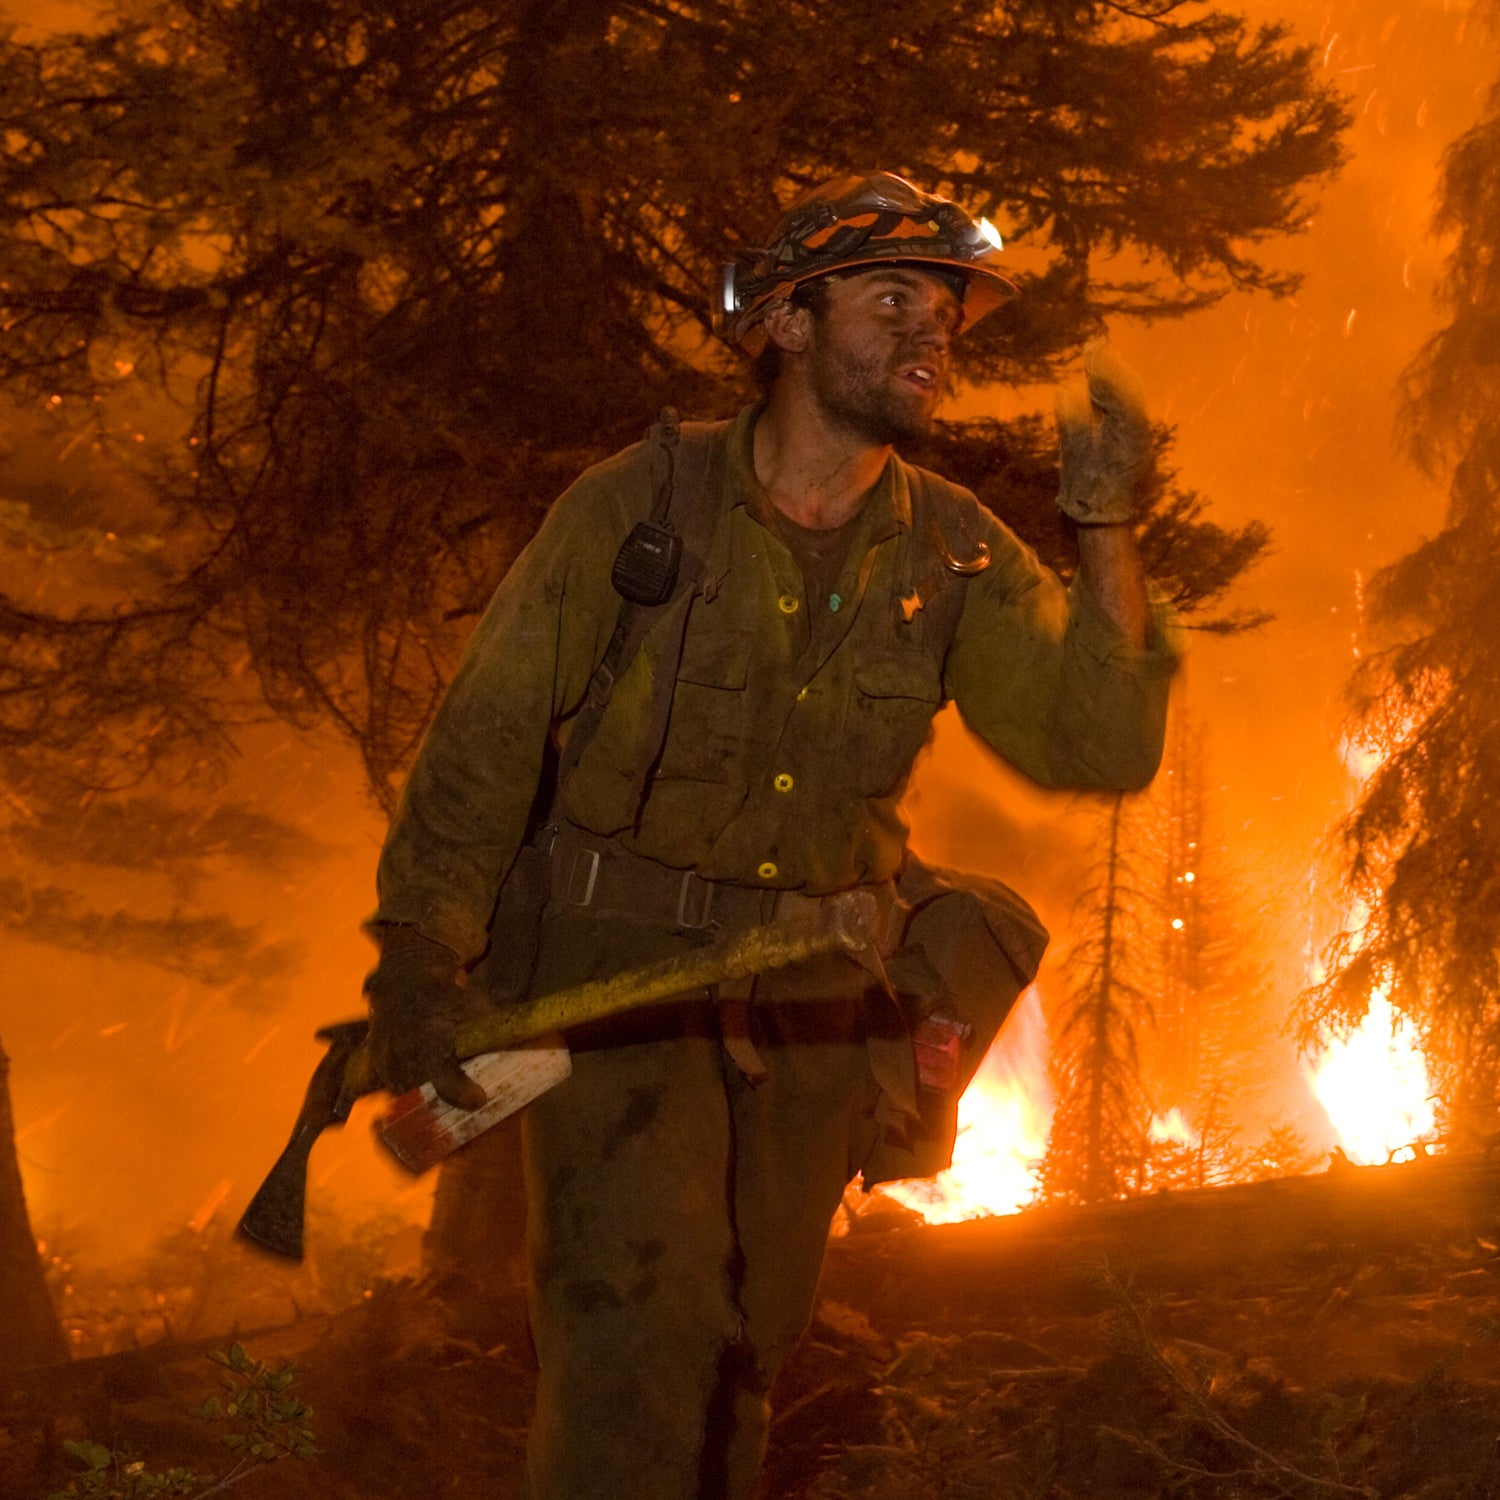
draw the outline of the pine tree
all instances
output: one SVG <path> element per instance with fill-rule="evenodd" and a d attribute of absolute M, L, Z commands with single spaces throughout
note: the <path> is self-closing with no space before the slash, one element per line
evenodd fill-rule
<path fill-rule="evenodd" d="M 1181 315 L 1234 289 L 1289 290 L 1257 248 L 1305 223 L 1308 188 L 1337 165 L 1345 106 L 1285 33 L 1188 0 L 1078 7 L 1058 0 L 914 0 L 897 10 L 839 5 L 527 0 L 133 0 L 98 34 L 29 45 L 0 37 L 7 152 L 0 164 L 0 389 L 125 466 L 136 457 L 152 513 L 99 531 L 152 539 L 150 575 L 102 605 L 0 599 L 0 751 L 133 766 L 225 755 L 248 705 L 339 728 L 360 749 L 372 787 L 386 794 L 426 723 L 468 622 L 551 499 L 582 465 L 636 436 L 661 402 L 718 415 L 745 392 L 745 369 L 713 333 L 714 290 L 725 249 L 763 235 L 770 207 L 815 181 L 877 163 L 957 197 L 1045 255 L 1017 278 L 1022 294 L 962 343 L 963 376 L 976 381 L 1045 376 L 1106 316 Z M 1265 537 L 1193 520 L 1194 496 L 1158 487 L 1153 564 L 1190 606 L 1238 573 Z M 1044 488 L 1053 457 L 1023 433 L 991 433 L 990 459 Z"/>
<path fill-rule="evenodd" d="M 1156 1023 L 1144 1053 L 1144 1070 L 1155 1115 L 1178 1107 L 1201 1136 L 1206 1119 L 1224 1116 L 1229 1106 L 1243 1107 L 1256 1091 L 1263 1068 L 1264 1041 L 1273 1027 L 1267 1023 L 1264 976 L 1247 936 L 1253 927 L 1244 917 L 1244 898 L 1229 849 L 1217 825 L 1210 785 L 1211 766 L 1205 726 L 1179 697 L 1174 706 L 1163 767 L 1147 797 L 1145 813 L 1149 842 L 1157 863 L 1157 900 L 1151 916 L 1159 947 L 1153 1008 Z"/>
<path fill-rule="evenodd" d="M 1386 992 L 1396 1013 L 1415 1024 L 1453 1120 L 1457 1125 L 1492 1126 L 1500 1073 L 1500 361 L 1500 93 L 1494 90 L 1478 123 L 1450 147 L 1443 162 L 1435 230 L 1453 240 L 1438 298 L 1449 320 L 1427 343 L 1405 373 L 1403 420 L 1408 450 L 1426 473 L 1450 481 L 1443 529 L 1370 579 L 1366 595 L 1368 628 L 1375 641 L 1352 679 L 1353 738 L 1380 759 L 1343 828 L 1349 884 L 1360 917 L 1332 946 L 1328 979 L 1307 997 L 1305 1037 L 1358 1026 L 1376 987 Z"/>
<path fill-rule="evenodd" d="M 1209 940 L 1199 856 L 1204 844 L 1204 790 L 1205 758 L 1202 727 L 1192 723 L 1179 700 L 1172 722 L 1164 763 L 1154 787 L 1160 831 L 1158 941 L 1160 982 L 1155 1001 L 1157 1076 L 1155 1093 L 1164 1107 L 1180 1106 L 1196 1092 L 1200 1082 L 1206 959 Z"/>
<path fill-rule="evenodd" d="M 1042 1194 L 1049 1199 L 1092 1203 L 1136 1190 L 1143 1165 L 1148 1114 L 1140 1072 L 1139 1034 L 1151 1021 L 1149 977 L 1143 973 L 1149 943 L 1151 894 L 1138 847 L 1141 798 L 1111 797 L 1096 823 L 1101 851 L 1093 878 L 1073 908 L 1076 937 L 1063 965 L 1069 988 L 1056 1022 L 1052 1068 L 1057 1105 L 1041 1173 Z"/>
<path fill-rule="evenodd" d="M 24 803 L 13 791 L 3 804 L 10 816 L 0 820 L 0 931 L 24 941 L 76 953 L 92 953 L 146 964 L 222 992 L 237 1003 L 256 1005 L 285 986 L 303 962 L 300 946 L 291 940 L 268 940 L 260 929 L 210 905 L 194 910 L 211 862 L 226 861 L 248 868 L 283 871 L 323 852 L 315 840 L 286 823 L 236 803 L 201 802 L 190 808 L 183 798 L 149 795 L 79 798 L 32 775 Z M 90 891 L 97 876 L 124 873 L 135 876 L 128 900 L 101 904 Z M 151 884 L 158 883 L 164 896 L 153 911 Z"/>
<path fill-rule="evenodd" d="M 1046 1195 L 1090 1201 L 1161 1186 L 1198 1187 L 1235 1177 L 1243 1164 L 1234 1114 L 1255 1093 L 1266 1027 L 1256 1024 L 1265 1008 L 1262 979 L 1246 946 L 1231 861 L 1214 825 L 1205 730 L 1177 699 L 1162 768 L 1149 791 L 1112 802 L 1098 837 L 1104 853 L 1073 914 L 1077 936 L 1065 962 L 1069 993 L 1060 1011 L 1053 1069 L 1057 1109 L 1043 1176 Z"/>

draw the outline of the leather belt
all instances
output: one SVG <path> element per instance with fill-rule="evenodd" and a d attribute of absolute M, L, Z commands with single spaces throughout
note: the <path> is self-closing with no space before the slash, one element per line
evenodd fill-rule
<path fill-rule="evenodd" d="M 623 849 L 611 841 L 560 821 L 543 828 L 535 841 L 551 865 L 551 897 L 555 903 L 667 925 L 681 931 L 710 933 L 724 928 L 737 929 L 768 921 L 786 908 L 788 898 L 810 900 L 799 893 L 775 891 L 704 879 L 692 870 L 677 869 Z"/>
<path fill-rule="evenodd" d="M 551 903 L 670 926 L 707 937 L 723 929 L 740 930 L 785 916 L 802 904 L 815 905 L 823 898 L 789 890 L 769 890 L 704 879 L 693 871 L 676 869 L 623 849 L 611 841 L 561 821 L 543 828 L 534 842 L 551 864 Z M 762 1082 L 768 1074 L 752 1038 L 750 1011 L 756 988 L 756 975 L 729 986 L 717 987 L 712 995 L 725 1049 L 752 1087 Z M 884 1090 L 908 1113 L 916 1113 L 910 1038 L 885 1038 L 872 1032 L 868 1039 L 872 1070 Z M 886 897 L 880 953 L 888 955 L 897 942 L 902 911 L 892 881 L 876 889 Z"/>

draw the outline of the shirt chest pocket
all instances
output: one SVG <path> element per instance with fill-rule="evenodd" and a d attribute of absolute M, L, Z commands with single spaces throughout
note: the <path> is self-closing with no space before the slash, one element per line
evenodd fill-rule
<path fill-rule="evenodd" d="M 937 665 L 914 651 L 872 658 L 855 668 L 847 722 L 849 748 L 861 795 L 887 795 L 899 787 L 927 738 L 933 718 L 943 702 L 941 678 Z"/>
<path fill-rule="evenodd" d="M 732 780 L 732 764 L 742 752 L 747 731 L 748 684 L 754 639 L 744 631 L 689 631 L 683 645 L 674 688 L 668 729 L 658 772 L 659 777 L 719 782 Z"/>

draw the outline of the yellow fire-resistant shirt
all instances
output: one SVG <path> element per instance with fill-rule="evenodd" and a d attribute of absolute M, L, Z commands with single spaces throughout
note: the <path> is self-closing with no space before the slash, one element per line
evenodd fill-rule
<path fill-rule="evenodd" d="M 770 501 L 754 476 L 751 439 L 758 408 L 748 407 L 724 428 L 711 484 L 722 510 L 687 620 L 663 743 L 653 703 L 653 675 L 676 654 L 655 628 L 615 687 L 603 720 L 562 793 L 558 810 L 574 823 L 661 862 L 711 879 L 818 894 L 890 877 L 901 865 L 907 831 L 897 804 L 935 712 L 951 698 L 970 728 L 1019 769 L 1047 787 L 1126 790 L 1146 784 L 1159 763 L 1174 649 L 1158 610 L 1145 650 L 1133 649 L 1080 581 L 1069 590 L 967 492 L 892 458 L 864 509 L 833 595 L 806 599 L 798 565 L 770 522 Z M 551 731 L 564 735 L 612 635 L 621 602 L 609 579 L 621 541 L 651 510 L 664 458 L 654 445 L 640 444 L 587 471 L 559 500 L 495 593 L 417 756 L 379 862 L 377 922 L 410 923 L 471 961 L 482 952 L 499 885 L 519 851 Z M 947 586 L 962 590 L 961 612 L 945 650 L 930 607 L 902 609 L 934 555 L 913 527 L 913 489 L 943 512 L 947 534 L 990 547 L 990 567 Z M 831 611 L 835 627 L 809 631 L 799 613 Z"/>

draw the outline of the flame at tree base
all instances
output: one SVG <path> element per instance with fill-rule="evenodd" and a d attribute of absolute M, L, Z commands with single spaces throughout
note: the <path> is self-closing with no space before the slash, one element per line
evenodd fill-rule
<path fill-rule="evenodd" d="M 1349 1159 L 1362 1164 L 1384 1164 L 1396 1151 L 1432 1136 L 1436 1125 L 1426 1060 L 1408 1023 L 1397 1020 L 1384 990 L 1375 989 L 1362 1025 L 1347 1038 L 1329 1044 L 1308 1071 L 1311 1089 L 1326 1112 Z"/>
<path fill-rule="evenodd" d="M 1037 1189 L 1035 1167 L 1045 1152 L 1052 1117 L 1052 1096 L 1048 1078 L 1048 1041 L 1046 1023 L 1038 992 L 1034 987 L 1026 989 L 959 1104 L 959 1128 L 952 1167 L 936 1178 L 887 1184 L 880 1190 L 934 1224 L 1017 1212 L 1034 1199 Z"/>
<path fill-rule="evenodd" d="M 1049 1040 L 1040 998 L 1034 987 L 1026 991 L 959 1105 L 959 1130 L 952 1166 L 936 1178 L 885 1184 L 879 1191 L 934 1224 L 1016 1213 L 1037 1196 L 1037 1166 L 1045 1154 L 1054 1106 L 1048 1071 Z M 1329 1043 L 1307 1071 L 1312 1090 L 1326 1112 L 1349 1159 L 1362 1164 L 1381 1164 L 1405 1147 L 1433 1138 L 1435 1115 L 1426 1060 L 1409 1026 L 1396 1020 L 1385 993 L 1376 990 L 1362 1025 L 1346 1039 Z M 1194 1150 L 1199 1137 L 1179 1109 L 1151 1119 L 1149 1141 L 1158 1149 Z"/>

